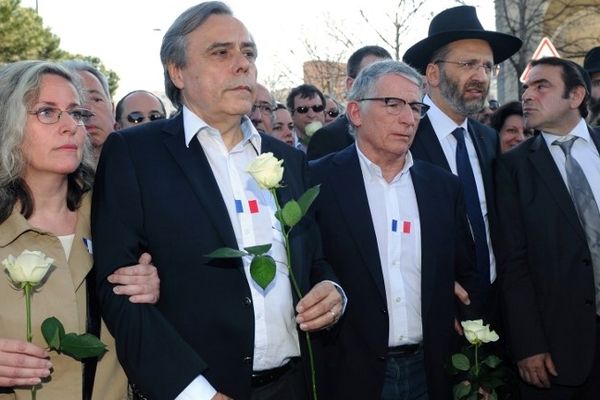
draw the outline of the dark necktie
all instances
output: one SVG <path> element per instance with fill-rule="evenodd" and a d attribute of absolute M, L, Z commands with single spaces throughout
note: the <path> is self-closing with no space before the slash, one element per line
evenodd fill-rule
<path fill-rule="evenodd" d="M 458 127 L 451 133 L 457 139 L 456 158 L 457 172 L 463 187 L 468 219 L 470 224 L 475 244 L 477 266 L 483 282 L 487 286 L 490 282 L 490 258 L 485 225 L 482 213 L 474 174 L 470 163 L 468 154 L 465 143 L 465 135 L 463 127 Z"/>
<path fill-rule="evenodd" d="M 586 235 L 588 245 L 591 255 L 593 267 L 596 299 L 596 311 L 600 316 L 600 212 L 589 183 L 579 163 L 571 155 L 571 148 L 577 137 L 573 137 L 570 139 L 562 142 L 554 141 L 553 144 L 559 146 L 565 155 L 565 167 L 567 179 L 567 185 L 582 226 Z"/>

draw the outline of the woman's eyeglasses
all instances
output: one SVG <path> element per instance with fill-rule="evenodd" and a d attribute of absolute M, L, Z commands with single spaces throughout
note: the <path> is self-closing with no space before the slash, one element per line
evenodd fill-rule
<path fill-rule="evenodd" d="M 127 119 L 130 123 L 134 124 L 138 124 L 144 121 L 145 118 L 148 118 L 149 121 L 153 121 L 162 119 L 166 118 L 164 117 L 166 116 L 158 112 L 151 112 L 147 117 L 141 112 L 136 111 L 127 115 Z"/>
<path fill-rule="evenodd" d="M 326 114 L 330 116 L 332 118 L 336 118 L 340 113 L 340 111 L 336 109 L 334 109 L 326 111 Z"/>
<path fill-rule="evenodd" d="M 40 123 L 45 124 L 55 124 L 60 120 L 63 113 L 67 113 L 75 122 L 79 126 L 84 126 L 94 114 L 93 112 L 84 108 L 74 108 L 70 110 L 63 110 L 53 107 L 44 107 L 37 109 L 39 110 L 28 111 L 28 114 L 35 115 Z"/>

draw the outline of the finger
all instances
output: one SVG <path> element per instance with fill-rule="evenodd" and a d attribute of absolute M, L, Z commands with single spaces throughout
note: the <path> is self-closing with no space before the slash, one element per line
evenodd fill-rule
<path fill-rule="evenodd" d="M 304 310 L 297 315 L 296 319 L 298 323 L 303 323 L 309 321 L 314 320 L 331 311 L 333 311 L 334 314 L 339 315 L 341 311 L 341 297 L 335 288 L 332 293 L 331 291 L 326 297 L 321 299 L 318 303 L 314 304 L 309 308 L 304 308 Z"/>
<path fill-rule="evenodd" d="M 549 376 L 548 375 L 545 366 L 542 366 L 536 370 L 537 377 L 540 387 L 549 388 L 550 386 Z"/>
<path fill-rule="evenodd" d="M 454 328 L 457 333 L 458 334 L 462 336 L 464 334 L 463 331 L 462 327 L 456 318 L 454 320 Z"/>
<path fill-rule="evenodd" d="M 457 282 L 455 280 L 454 287 L 454 292 L 456 297 L 465 305 L 470 305 L 470 300 L 468 292 Z"/>
<path fill-rule="evenodd" d="M 156 304 L 158 301 L 158 296 L 155 294 L 142 294 L 138 295 L 134 295 L 129 297 L 129 301 L 132 303 L 141 304 Z"/>
<path fill-rule="evenodd" d="M 134 276 L 146 276 L 150 275 L 157 274 L 157 270 L 153 265 L 147 264 L 135 264 L 137 265 L 128 266 L 119 268 L 113 272 L 113 275 Z"/>
<path fill-rule="evenodd" d="M 29 343 L 21 340 L 13 339 L 0 339 L 0 365 L 7 365 L 2 361 L 11 356 L 20 355 L 28 355 L 40 360 L 42 360 L 48 363 L 50 362 L 46 359 L 49 355 L 46 350 L 32 343 Z M 43 367 L 47 364 L 41 364 L 35 365 L 31 364 L 31 367 Z M 25 365 L 23 364 L 13 364 L 8 365 Z"/>
<path fill-rule="evenodd" d="M 329 282 L 320 282 L 311 289 L 298 303 L 296 307 L 296 312 L 300 313 L 318 303 L 328 296 L 333 291 L 337 292 L 333 284 Z"/>
<path fill-rule="evenodd" d="M 327 312 L 314 319 L 308 320 L 299 324 L 301 331 L 310 332 L 321 330 L 331 325 L 336 322 L 336 318 L 331 312 Z"/>
<path fill-rule="evenodd" d="M 556 377 L 558 374 L 556 368 L 550 355 L 549 355 L 545 358 L 544 362 L 545 366 L 549 373 Z"/>
<path fill-rule="evenodd" d="M 150 254 L 145 252 L 143 252 L 138 261 L 139 264 L 151 264 L 152 262 L 152 258 Z"/>

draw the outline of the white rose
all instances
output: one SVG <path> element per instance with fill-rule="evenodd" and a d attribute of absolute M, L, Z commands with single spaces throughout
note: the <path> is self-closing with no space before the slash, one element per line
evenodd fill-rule
<path fill-rule="evenodd" d="M 499 337 L 495 331 L 489 329 L 489 325 L 483 325 L 483 320 L 470 320 L 466 321 L 462 321 L 461 324 L 463 328 L 466 339 L 472 344 L 476 344 L 492 342 L 498 341 Z"/>
<path fill-rule="evenodd" d="M 248 165 L 247 170 L 260 186 L 265 189 L 270 189 L 279 187 L 283 176 L 284 169 L 282 165 L 283 160 L 279 160 L 270 152 L 261 154 Z"/>
<path fill-rule="evenodd" d="M 14 284 L 30 283 L 34 286 L 40 283 L 47 273 L 55 259 L 53 259 L 48 257 L 43 253 L 39 251 L 33 251 L 25 250 L 17 257 L 10 255 L 2 263 L 8 272 L 10 278 Z"/>
<path fill-rule="evenodd" d="M 323 126 L 323 124 L 319 121 L 314 121 L 305 126 L 305 132 L 306 136 L 311 137 L 313 136 L 315 132 Z"/>

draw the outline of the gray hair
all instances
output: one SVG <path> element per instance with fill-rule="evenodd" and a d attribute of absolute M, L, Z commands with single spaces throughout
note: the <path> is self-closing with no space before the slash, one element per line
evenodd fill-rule
<path fill-rule="evenodd" d="M 84 72 L 88 72 L 98 79 L 102 87 L 103 91 L 106 96 L 108 101 L 111 101 L 112 95 L 111 97 L 108 81 L 105 75 L 92 65 L 88 62 L 80 60 L 67 60 L 62 63 L 68 70 L 75 73 Z"/>
<path fill-rule="evenodd" d="M 182 98 L 180 89 L 175 86 L 170 77 L 168 69 L 169 65 L 173 65 L 179 68 L 184 68 L 187 63 L 187 35 L 192 32 L 200 26 L 212 15 L 233 15 L 232 11 L 226 4 L 216 1 L 201 3 L 186 10 L 175 20 L 164 36 L 161 47 L 160 56 L 164 71 L 165 91 L 166 95 L 177 109 L 180 109 L 182 105 Z"/>
<path fill-rule="evenodd" d="M 81 101 L 82 93 L 73 74 L 59 64 L 53 62 L 37 61 L 20 61 L 3 66 L 0 70 L 0 134 L 0 194 L 0 224 L 8 217 L 17 201 L 21 203 L 21 212 L 25 217 L 29 217 L 33 211 L 34 205 L 30 190 L 22 178 L 26 166 L 26 162 L 22 150 L 28 111 L 38 99 L 41 86 L 41 81 L 44 75 L 52 74 L 62 77 L 74 86 Z M 94 168 L 94 160 L 90 140 L 86 136 L 82 162 L 77 169 L 68 176 L 68 185 L 67 204 L 71 210 L 77 209 L 80 204 L 81 196 L 92 188 Z"/>
<path fill-rule="evenodd" d="M 422 75 L 416 70 L 407 64 L 400 61 L 390 60 L 383 60 L 374 63 L 364 68 L 358 75 L 354 81 L 352 86 L 347 96 L 348 101 L 357 101 L 364 98 L 372 97 L 377 81 L 384 76 L 389 75 L 394 75 L 403 77 L 414 83 L 418 87 L 420 97 L 423 97 L 424 87 L 424 80 Z M 355 127 L 350 122 L 350 133 L 354 135 L 356 131 Z M 360 107 L 369 107 L 361 104 Z"/>

